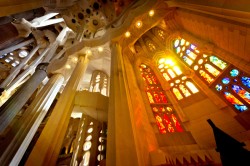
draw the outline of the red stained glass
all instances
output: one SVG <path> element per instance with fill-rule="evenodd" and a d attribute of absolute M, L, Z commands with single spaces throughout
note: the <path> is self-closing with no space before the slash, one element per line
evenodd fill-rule
<path fill-rule="evenodd" d="M 155 91 L 154 93 L 153 91 L 154 99 L 157 103 L 161 103 L 160 97 L 159 96 Z"/>
<path fill-rule="evenodd" d="M 152 80 L 154 84 L 157 84 L 157 80 L 154 75 L 153 77 L 152 75 Z"/>
<path fill-rule="evenodd" d="M 175 115 L 173 114 L 171 114 L 171 118 L 174 123 L 175 127 L 178 132 L 182 132 L 183 130 Z"/>
<path fill-rule="evenodd" d="M 146 74 L 146 78 L 149 84 L 153 84 L 153 82 L 148 74 L 147 76 Z"/>
<path fill-rule="evenodd" d="M 163 120 L 166 126 L 167 126 L 168 132 L 175 132 L 175 131 L 168 116 L 165 114 L 163 116 Z"/>
<path fill-rule="evenodd" d="M 157 114 L 155 114 L 155 116 L 156 122 L 160 132 L 160 133 L 164 134 L 162 133 L 166 133 L 166 129 L 164 125 L 161 117 Z"/>
<path fill-rule="evenodd" d="M 163 103 L 167 103 L 167 100 L 165 94 L 162 92 L 160 92 L 160 96 Z"/>

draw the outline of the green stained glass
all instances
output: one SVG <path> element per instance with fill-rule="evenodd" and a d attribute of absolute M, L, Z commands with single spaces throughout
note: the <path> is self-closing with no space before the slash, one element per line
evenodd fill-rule
<path fill-rule="evenodd" d="M 210 56 L 209 58 L 210 62 L 211 62 L 218 67 L 223 70 L 224 69 L 227 67 L 227 63 L 226 63 L 220 59 L 215 56 Z"/>

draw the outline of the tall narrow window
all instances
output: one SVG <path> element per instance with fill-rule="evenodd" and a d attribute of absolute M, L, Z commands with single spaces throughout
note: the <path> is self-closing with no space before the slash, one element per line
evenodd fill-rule
<path fill-rule="evenodd" d="M 216 82 L 218 82 L 215 86 L 216 91 L 223 95 L 228 103 L 229 103 L 237 110 L 241 112 L 248 110 L 249 110 L 250 100 L 250 88 L 249 90 L 250 84 L 250 78 L 245 75 L 244 73 L 239 70 L 235 68 L 231 67 L 230 70 L 226 70 L 226 72 L 220 80 Z"/>
<path fill-rule="evenodd" d="M 160 133 L 165 134 L 163 133 L 174 132 L 180 132 L 184 131 L 176 116 L 171 105 L 168 100 L 159 82 L 154 73 L 149 67 L 144 64 L 140 64 L 140 70 L 142 77 L 146 84 L 146 93 L 152 110 Z"/>
<path fill-rule="evenodd" d="M 181 70 L 179 66 L 176 65 L 172 59 L 164 58 L 163 58 L 158 61 L 158 69 L 162 74 L 165 79 L 165 80 L 169 82 L 172 89 L 171 89 L 174 94 L 178 100 L 180 100 L 190 96 L 200 91 L 196 88 L 196 87 L 191 81 L 191 80 L 186 77 Z"/>
<path fill-rule="evenodd" d="M 213 55 L 209 56 L 200 52 L 197 47 L 184 39 L 179 38 L 175 40 L 173 45 L 174 49 L 177 54 L 187 65 L 188 66 L 195 71 L 198 76 L 202 78 L 202 80 L 203 80 L 209 84 L 211 84 L 222 72 L 228 66 L 227 63 L 217 57 Z"/>
<path fill-rule="evenodd" d="M 244 111 L 249 110 L 250 104 L 250 77 L 243 72 L 214 55 L 207 55 L 199 51 L 197 47 L 184 39 L 179 38 L 173 41 L 173 47 L 179 58 L 181 58 L 187 65 L 189 67 L 195 71 L 197 75 L 201 77 L 204 82 L 208 83 L 211 87 L 215 88 L 215 91 L 219 93 L 222 98 L 228 103 L 236 110 L 240 112 Z M 191 61 L 186 60 L 188 57 Z M 179 92 L 175 90 L 177 94 Z"/>

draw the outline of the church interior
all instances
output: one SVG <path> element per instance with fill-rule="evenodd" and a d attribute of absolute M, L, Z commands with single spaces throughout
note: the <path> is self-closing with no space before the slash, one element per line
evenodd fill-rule
<path fill-rule="evenodd" d="M 250 47 L 246 46 L 250 38 L 250 2 L 246 0 L 202 0 L 67 0 L 1 0 L 0 6 L 0 164 L 6 166 L 124 166 L 250 166 Z"/>

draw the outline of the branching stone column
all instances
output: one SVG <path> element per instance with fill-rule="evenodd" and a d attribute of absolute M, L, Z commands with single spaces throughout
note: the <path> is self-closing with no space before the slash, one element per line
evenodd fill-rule
<path fill-rule="evenodd" d="M 60 89 L 60 88 L 63 83 L 64 79 L 63 75 L 59 74 L 57 74 L 52 76 L 39 94 L 34 100 L 31 104 L 26 110 L 24 114 L 21 119 L 19 119 L 17 123 L 14 127 L 14 129 L 16 132 L 14 137 L 4 152 L 0 159 L 0 163 L 4 165 L 18 165 L 30 143 L 38 128 L 45 116 L 47 112 L 55 98 Z"/>
<path fill-rule="evenodd" d="M 61 148 L 67 128 L 74 103 L 74 99 L 78 85 L 85 72 L 88 62 L 88 58 L 81 54 L 79 58 L 78 57 L 78 62 L 68 82 L 55 107 L 52 112 L 50 117 L 44 128 L 31 153 L 26 163 L 26 165 L 30 166 L 34 165 L 39 166 L 55 165 Z"/>
<path fill-rule="evenodd" d="M 46 70 L 48 63 L 42 63 L 38 65 L 35 72 L 29 80 L 20 87 L 17 92 L 13 94 L 13 96 L 3 104 L 0 109 L 0 122 L 1 120 L 0 129 L 0 133 L 3 134 L 3 133 L 7 127 L 16 115 L 25 104 L 37 88 L 37 87 L 44 79 L 47 75 Z"/>
<path fill-rule="evenodd" d="M 6 79 L 2 82 L 0 86 L 0 92 L 1 90 L 1 89 L 5 89 L 5 88 L 17 75 L 20 71 L 27 63 L 33 56 L 36 53 L 40 46 L 38 44 L 29 54 L 26 58 L 23 59 L 19 65 L 11 70 L 10 73 Z"/>
<path fill-rule="evenodd" d="M 22 42 L 18 44 L 5 49 L 0 51 L 0 55 L 5 55 L 3 54 L 9 53 L 15 50 L 27 45 L 34 42 L 35 41 L 33 37 L 32 39 L 30 39 L 26 41 Z"/>

